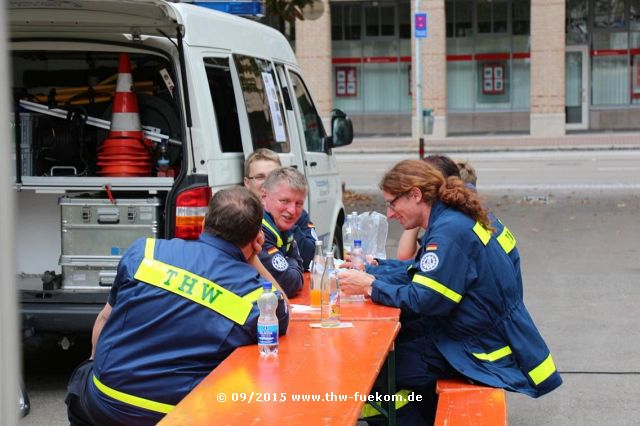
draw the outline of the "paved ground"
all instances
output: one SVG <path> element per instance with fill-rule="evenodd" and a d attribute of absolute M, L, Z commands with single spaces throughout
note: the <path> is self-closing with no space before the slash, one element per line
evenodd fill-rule
<path fill-rule="evenodd" d="M 525 194 L 511 191 L 487 194 L 488 204 L 516 235 L 522 259 L 526 303 L 551 349 L 565 382 L 561 388 L 538 400 L 508 393 L 509 419 L 511 426 L 534 426 L 635 425 L 640 417 L 640 360 L 640 326 L 637 320 L 637 308 L 640 304 L 639 267 L 637 259 L 640 255 L 638 217 L 640 209 L 640 191 L 629 193 L 605 191 Z M 53 349 L 26 357 L 26 379 L 33 405 L 32 413 L 21 421 L 20 425 L 67 425 L 63 400 L 66 381 L 72 368 L 89 351 L 85 343 L 80 342 L 69 355 Z M 382 199 L 378 193 L 360 193 L 345 199 L 347 211 L 382 210 Z M 397 222 L 391 221 L 388 242 L 388 255 L 394 254 L 401 230 Z"/>
<path fill-rule="evenodd" d="M 640 208 L 640 190 L 632 193 L 605 191 L 537 193 L 505 192 L 485 194 L 489 207 L 506 223 L 516 236 L 521 255 L 526 304 L 552 351 L 556 364 L 564 379 L 564 385 L 538 400 L 508 392 L 509 425 L 531 426 L 638 425 L 640 407 L 637 402 L 640 398 L 640 326 L 637 319 L 637 308 L 640 304 L 640 288 L 637 284 L 640 271 L 638 263 L 640 231 L 638 227 L 638 212 Z M 348 211 L 381 210 L 382 202 L 378 194 L 371 193 L 368 198 L 362 194 L 345 203 Z M 387 254 L 394 254 L 401 230 L 396 221 L 391 221 Z"/>

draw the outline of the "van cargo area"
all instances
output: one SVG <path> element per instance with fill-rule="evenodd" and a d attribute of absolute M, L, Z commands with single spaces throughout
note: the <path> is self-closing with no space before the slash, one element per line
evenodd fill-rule
<path fill-rule="evenodd" d="M 121 256 L 134 240 L 144 237 L 198 239 L 212 194 L 230 186 L 243 185 L 245 158 L 261 147 L 276 152 L 282 166 L 296 167 L 306 178 L 308 187 L 304 208 L 313 221 L 317 237 L 340 257 L 342 250 L 341 226 L 345 217 L 341 181 L 333 149 L 352 143 L 353 125 L 347 114 L 337 109 L 324 111 L 327 117 L 320 116 L 289 41 L 280 32 L 251 20 L 216 11 L 192 2 L 156 0 L 77 0 L 69 1 L 12 1 L 9 5 L 12 95 L 12 134 L 14 187 L 18 206 L 16 237 L 16 284 L 19 291 L 25 337 L 52 332 L 61 337 L 90 333 L 97 314 L 103 307 L 112 288 Z M 332 132 L 325 132 L 325 119 Z"/>
<path fill-rule="evenodd" d="M 13 52 L 13 76 L 14 111 L 10 118 L 15 130 L 13 134 L 14 173 L 18 207 L 16 235 L 18 287 L 21 291 L 26 328 L 69 332 L 90 330 L 97 311 L 105 303 L 116 273 L 118 261 L 126 248 L 138 237 L 164 237 L 167 198 L 181 172 L 183 155 L 180 114 L 175 101 L 173 68 L 169 60 L 159 54 L 131 52 L 124 54 L 115 46 L 104 45 L 104 50 L 18 50 Z M 123 63 L 130 68 L 130 75 L 120 79 Z"/>

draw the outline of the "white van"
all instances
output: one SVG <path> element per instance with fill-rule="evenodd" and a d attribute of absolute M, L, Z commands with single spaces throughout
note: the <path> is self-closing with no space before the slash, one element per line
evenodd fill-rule
<path fill-rule="evenodd" d="M 29 333 L 54 332 L 62 336 L 89 331 L 99 309 L 105 303 L 120 256 L 132 241 L 142 236 L 197 238 L 209 198 L 218 189 L 243 183 L 243 160 L 257 148 L 266 147 L 278 152 L 284 165 L 294 166 L 305 173 L 310 188 L 306 206 L 322 239 L 341 248 L 340 230 L 344 215 L 341 194 L 341 183 L 332 149 L 352 142 L 352 122 L 340 111 L 333 111 L 331 136 L 327 136 L 289 44 L 279 32 L 258 23 L 193 4 L 151 0 L 9 0 L 12 67 L 15 182 L 18 203 L 16 252 L 18 278 L 25 328 Z M 146 140 L 105 146 L 109 133 L 119 61 L 126 52 Z"/>

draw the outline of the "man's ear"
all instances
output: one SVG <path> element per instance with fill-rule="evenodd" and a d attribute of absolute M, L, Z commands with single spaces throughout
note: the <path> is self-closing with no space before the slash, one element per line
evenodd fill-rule
<path fill-rule="evenodd" d="M 249 181 L 251 181 L 247 178 L 249 177 L 245 177 L 243 178 L 244 186 L 245 188 L 249 189 Z"/>

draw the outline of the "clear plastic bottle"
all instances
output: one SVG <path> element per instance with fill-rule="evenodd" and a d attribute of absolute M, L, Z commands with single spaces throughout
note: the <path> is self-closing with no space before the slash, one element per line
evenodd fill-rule
<path fill-rule="evenodd" d="M 279 324 L 276 312 L 278 301 L 276 294 L 272 292 L 272 284 L 268 281 L 263 281 L 262 285 L 263 289 L 263 293 L 259 297 L 257 302 L 260 312 L 257 327 L 258 343 L 259 351 L 262 356 L 277 355 L 278 351 Z"/>
<path fill-rule="evenodd" d="M 322 240 L 316 240 L 315 251 L 311 267 L 310 299 L 310 306 L 318 308 L 321 306 L 321 296 L 322 278 L 325 267 L 325 262 L 322 250 Z"/>
<path fill-rule="evenodd" d="M 362 244 L 361 240 L 357 239 L 354 242 L 350 257 L 351 265 L 351 269 L 364 270 L 365 266 L 365 256 L 362 248 Z"/>
<path fill-rule="evenodd" d="M 359 239 L 362 240 L 362 236 L 360 234 L 360 230 L 359 217 L 357 212 L 353 211 L 351 214 L 352 239 L 353 240 Z"/>
<path fill-rule="evenodd" d="M 334 327 L 340 325 L 340 292 L 338 279 L 334 264 L 334 260 L 333 253 L 327 253 L 325 261 L 325 267 L 322 280 L 321 303 L 321 323 L 323 327 Z"/>
<path fill-rule="evenodd" d="M 353 243 L 353 225 L 352 227 L 353 217 L 350 213 L 345 219 L 345 221 L 342 227 L 343 256 L 345 259 L 350 254 Z"/>

